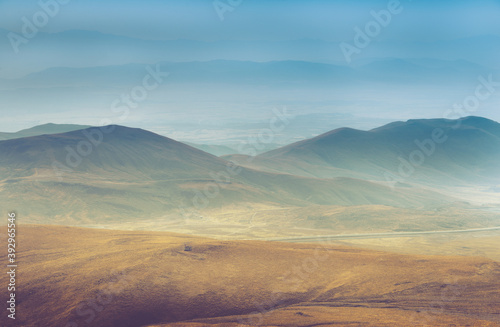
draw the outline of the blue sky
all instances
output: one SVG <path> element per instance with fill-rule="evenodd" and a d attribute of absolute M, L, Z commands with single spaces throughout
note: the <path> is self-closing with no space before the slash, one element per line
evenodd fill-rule
<path fill-rule="evenodd" d="M 140 1 L 72 0 L 66 5 L 62 6 L 60 14 L 53 18 L 43 31 L 49 33 L 75 29 L 89 30 L 148 39 L 174 39 L 213 40 L 242 39 L 263 40 L 283 40 L 303 38 L 309 38 L 333 41 L 341 41 L 351 36 L 354 25 L 362 25 L 371 19 L 370 10 L 377 11 L 386 8 L 389 1 L 324 1 L 312 0 L 307 1 L 289 0 L 244 0 L 232 11 L 225 14 L 221 23 L 211 0 L 184 0 L 172 1 L 150 0 Z M 500 1 L 486 0 L 473 1 L 449 0 L 444 1 L 402 0 L 403 13 L 394 18 L 394 26 L 383 33 L 380 39 L 409 39 L 417 41 L 428 41 L 454 39 L 479 35 L 500 35 Z M 0 1 L 0 28 L 16 31 L 20 31 L 22 15 L 29 17 L 39 9 L 38 1 L 26 0 Z"/>

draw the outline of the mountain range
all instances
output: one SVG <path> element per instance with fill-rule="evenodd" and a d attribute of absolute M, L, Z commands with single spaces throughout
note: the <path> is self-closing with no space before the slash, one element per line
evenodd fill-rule
<path fill-rule="evenodd" d="M 424 119 L 395 122 L 367 131 L 345 128 L 336 129 L 313 138 L 291 144 L 287 146 L 261 154 L 251 160 L 251 167 L 274 172 L 285 172 L 303 176 L 329 178 L 344 175 L 393 182 L 415 182 L 437 186 L 477 184 L 496 185 L 500 180 L 500 124 L 488 119 L 477 117 L 466 117 L 458 120 L 436 119 Z M 223 158 L 244 163 L 249 161 L 245 155 L 230 155 Z"/>
<path fill-rule="evenodd" d="M 0 133 L 0 140 L 6 140 L 27 137 L 40 135 L 47 134 L 52 134 L 63 133 L 82 129 L 92 127 L 87 125 L 63 124 L 56 124 L 51 123 L 37 126 L 27 129 L 22 130 L 14 133 Z"/>
<path fill-rule="evenodd" d="M 21 77 L 0 80 L 0 113 L 13 112 L 12 128 L 25 128 L 31 126 L 21 122 L 24 115 L 30 115 L 32 122 L 46 122 L 55 121 L 103 125 L 101 119 L 106 118 L 109 124 L 125 125 L 140 121 L 143 128 L 163 133 L 168 130 L 174 139 L 196 143 L 200 133 L 204 133 L 206 143 L 229 145 L 263 127 L 255 125 L 268 119 L 273 107 L 285 107 L 299 115 L 274 141 L 282 145 L 321 134 L 336 127 L 351 126 L 358 128 L 372 128 L 406 116 L 400 109 L 406 106 L 422 108 L 422 116 L 436 115 L 473 92 L 479 76 L 497 81 L 500 71 L 465 60 L 446 60 L 427 58 L 377 58 L 364 61 L 355 66 L 294 60 L 258 61 L 230 60 L 185 61 L 181 62 L 159 60 L 152 63 L 118 63 L 106 65 L 80 66 L 63 65 L 48 67 Z M 163 77 L 145 93 L 141 89 L 142 82 L 152 71 L 160 71 Z M 483 114 L 498 120 L 493 97 L 481 103 Z M 334 125 L 327 125 L 333 111 L 339 116 Z M 373 111 L 384 111 L 383 115 L 372 116 Z M 302 119 L 318 117 L 307 124 Z M 67 108 L 73 108 L 75 114 L 67 114 Z M 217 117 L 210 113 L 217 107 Z M 132 90 L 143 93 L 132 96 Z M 130 96 L 134 101 L 123 101 Z"/>
<path fill-rule="evenodd" d="M 94 66 L 96 62 L 102 65 L 121 65 L 140 62 L 151 63 L 162 61 L 208 61 L 217 59 L 243 61 L 282 61 L 286 60 L 335 63 L 345 63 L 344 58 L 337 42 L 330 42 L 314 39 L 301 39 L 284 41 L 246 40 L 224 40 L 208 42 L 184 39 L 168 40 L 147 40 L 116 35 L 99 33 L 95 31 L 71 30 L 58 33 L 39 33 L 29 46 L 23 48 L 22 56 L 16 56 L 10 45 L 7 36 L 11 31 L 0 29 L 0 35 L 6 35 L 1 38 L 0 57 L 1 61 L 11 63 L 10 67 L 2 67 L 2 75 L 6 74 L 10 77 L 20 72 L 29 73 L 26 69 L 34 69 L 38 71 L 52 67 L 62 66 L 69 67 L 85 67 Z M 360 61 L 385 59 L 394 55 L 394 49 L 398 49 L 398 55 L 400 59 L 419 58 L 427 58 L 461 60 L 484 63 L 491 68 L 500 68 L 495 56 L 500 46 L 500 38 L 491 34 L 440 42 L 425 42 L 381 41 L 360 57 Z M 44 54 L 47 44 L 52 48 L 51 56 L 40 60 L 40 53 Z M 464 51 L 464 49 L 473 49 L 476 51 Z M 103 57 L 102 53 L 111 54 Z"/>
<path fill-rule="evenodd" d="M 428 84 L 437 85 L 445 82 L 455 84 L 469 81 L 481 74 L 488 74 L 495 71 L 489 68 L 463 60 L 413 59 L 401 59 L 386 58 L 374 60 L 354 67 L 335 64 L 292 60 L 270 61 L 266 62 L 223 60 L 175 62 L 165 61 L 158 61 L 161 71 L 169 73 L 168 83 L 212 83 L 254 85 L 270 85 L 277 83 L 284 85 L 293 85 L 297 83 L 306 86 L 350 85 L 358 83 L 383 83 Z M 86 67 L 52 67 L 20 77 L 13 79 L 2 79 L 0 86 L 5 88 L 89 86 L 120 86 L 135 82 L 145 75 L 144 64 L 128 64 Z"/>
<path fill-rule="evenodd" d="M 457 121 L 439 120 L 416 120 L 394 123 L 369 131 L 359 131 L 346 128 L 340 129 L 259 155 L 246 167 L 241 155 L 220 158 L 174 140 L 145 130 L 120 126 L 91 127 L 55 134 L 45 134 L 0 141 L 0 179 L 3 207 L 20 210 L 32 222 L 73 224 L 77 225 L 135 221 L 158 218 L 169 220 L 195 216 L 197 220 L 205 212 L 223 211 L 229 208 L 239 211 L 317 206 L 343 206 L 376 205 L 424 210 L 450 205 L 460 201 L 446 193 L 441 194 L 439 185 L 443 180 L 481 184 L 489 177 L 489 182 L 497 181 L 500 141 L 499 124 L 483 118 L 469 117 Z M 419 149 L 413 142 L 430 136 L 435 128 L 442 128 L 450 139 L 437 146 L 435 152 L 410 179 L 398 182 L 396 189 L 377 175 L 387 169 L 397 173 L 398 156 L 405 156 L 412 148 Z M 44 125 L 12 135 L 32 134 L 75 129 L 83 126 L 63 125 Z M 321 217 L 323 210 L 316 208 L 314 212 Z M 310 226 L 317 225 L 318 221 L 310 221 Z M 453 129 L 459 122 L 461 127 Z"/>

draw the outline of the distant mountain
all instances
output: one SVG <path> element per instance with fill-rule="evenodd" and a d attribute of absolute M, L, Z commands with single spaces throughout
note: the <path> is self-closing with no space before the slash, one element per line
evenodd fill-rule
<path fill-rule="evenodd" d="M 58 134 L 43 135 L 0 142 L 0 151 L 3 155 L 0 159 L 1 167 L 14 166 L 29 169 L 38 169 L 51 168 L 53 163 L 57 162 L 76 172 L 106 171 L 111 172 L 131 172 L 131 177 L 138 176 L 142 177 L 151 172 L 150 178 L 160 178 L 154 174 L 164 172 L 161 178 L 186 178 L 199 175 L 200 169 L 203 174 L 219 168 L 222 160 L 181 143 L 144 130 L 115 126 L 109 126 L 111 133 L 102 133 L 104 129 L 96 128 L 91 128 Z"/>
<path fill-rule="evenodd" d="M 167 74 L 161 84 L 145 97 L 141 111 L 151 117 L 152 121 L 157 120 L 166 109 L 170 115 L 172 126 L 187 135 L 185 139 L 196 143 L 192 131 L 198 127 L 214 130 L 206 142 L 221 144 L 222 130 L 234 130 L 234 138 L 222 144 L 237 143 L 251 132 L 245 118 L 248 112 L 267 108 L 287 106 L 303 117 L 291 121 L 290 125 L 277 136 L 276 143 L 283 144 L 323 133 L 329 129 L 354 124 L 358 127 L 384 123 L 399 111 L 400 106 L 418 105 L 429 108 L 448 104 L 457 91 L 471 92 L 470 81 L 477 81 L 478 76 L 488 76 L 494 72 L 472 63 L 437 60 L 411 60 L 389 59 L 375 61 L 355 67 L 300 61 L 284 61 L 260 62 L 218 60 L 214 61 L 172 62 L 161 61 L 158 66 L 140 63 L 110 66 L 88 67 L 55 67 L 12 80 L 0 80 L 0 108 L 16 108 L 19 115 L 29 115 L 34 107 L 41 112 L 56 114 L 68 112 L 68 108 L 97 118 L 105 110 L 109 113 L 117 108 L 110 108 L 114 102 L 131 92 L 148 75 L 147 66 Z M 213 108 L 232 118 L 219 121 L 212 127 L 196 120 L 210 121 Z M 370 122 L 368 118 L 354 118 L 354 112 L 366 117 L 366 112 L 375 110 L 384 110 L 385 114 Z M 334 111 L 348 117 L 340 121 L 339 117 L 305 117 Z M 122 113 L 111 116 L 113 123 L 124 123 Z M 493 103 L 488 101 L 484 106 L 485 112 L 494 112 Z M 123 103 L 119 103 L 119 110 L 123 111 Z M 493 75 L 493 80 L 498 80 L 498 75 Z M 329 125 L 327 119 L 335 119 Z M 181 116 L 172 114 L 181 111 Z M 237 129 L 235 123 L 241 123 Z M 192 101 L 198 102 L 194 107 Z"/>
<path fill-rule="evenodd" d="M 56 33 L 47 33 L 39 32 L 35 40 L 27 47 L 22 48 L 23 57 L 17 56 L 10 46 L 7 36 L 10 31 L 0 28 L 0 62 L 9 62 L 9 67 L 3 67 L 1 76 L 10 78 L 22 72 L 29 73 L 59 66 L 70 67 L 92 67 L 97 62 L 104 66 L 138 63 L 152 63 L 162 61 L 178 62 L 185 61 L 201 61 L 222 60 L 266 62 L 271 61 L 300 61 L 338 63 L 345 64 L 345 60 L 337 42 L 331 42 L 314 39 L 302 39 L 281 41 L 243 40 L 205 42 L 202 41 L 180 39 L 174 40 L 149 40 L 82 30 L 73 30 Z M 500 37 L 484 35 L 448 41 L 426 42 L 382 41 L 371 45 L 369 50 L 357 56 L 355 61 L 370 58 L 380 60 L 394 57 L 396 48 L 398 57 L 402 59 L 423 58 L 462 60 L 479 63 L 491 68 L 499 69 L 497 57 L 500 47 Z M 40 54 L 46 54 L 41 61 Z M 102 52 L 109 55 L 102 57 Z"/>
<path fill-rule="evenodd" d="M 349 205 L 380 204 L 403 207 L 418 207 L 448 203 L 453 199 L 413 188 L 397 193 L 385 186 L 366 181 L 344 178 L 325 180 L 262 172 L 246 168 L 239 168 L 224 160 L 179 142 L 144 130 L 117 126 L 108 126 L 101 128 L 94 127 L 71 132 L 0 141 L 0 183 L 3 205 L 21 212 L 32 222 L 63 222 L 67 224 L 96 223 L 100 221 L 140 219 L 170 215 L 180 218 L 181 206 L 196 212 L 208 208 L 243 205 L 250 208 L 255 205 L 304 206 L 312 204 Z"/>
<path fill-rule="evenodd" d="M 0 140 L 6 140 L 26 137 L 47 134 L 55 134 L 73 131 L 83 129 L 91 127 L 87 125 L 60 124 L 47 123 L 47 124 L 41 125 L 26 129 L 13 133 L 0 133 Z"/>
<path fill-rule="evenodd" d="M 500 177 L 500 124 L 484 118 L 476 117 L 467 117 L 456 120 L 436 119 L 411 120 L 404 122 L 396 122 L 368 131 L 364 131 L 347 128 L 342 128 L 259 155 L 252 162 L 252 167 L 276 172 L 281 171 L 306 176 L 325 177 L 344 176 L 359 177 L 402 182 L 407 181 L 417 181 L 429 184 L 499 183 Z M 226 157 L 244 163 L 245 157 Z"/>
<path fill-rule="evenodd" d="M 349 67 L 301 61 L 280 61 L 262 62 L 214 60 L 212 61 L 175 62 L 158 62 L 162 72 L 168 72 L 168 83 L 205 83 L 254 84 L 258 83 L 267 84 L 275 82 L 286 83 L 328 83 L 351 82 L 357 78 L 357 72 Z M 127 64 L 121 65 L 76 68 L 64 67 L 55 67 L 33 73 L 21 78 L 7 80 L 3 80 L 1 86 L 13 88 L 38 87 L 42 86 L 47 87 L 94 86 L 120 86 L 133 84 L 144 77 L 146 64 Z"/>
<path fill-rule="evenodd" d="M 237 150 L 228 146 L 223 145 L 203 144 L 198 144 L 187 142 L 182 142 L 188 145 L 206 152 L 216 156 L 220 156 L 232 154 L 237 152 Z"/>
<path fill-rule="evenodd" d="M 400 82 L 413 83 L 419 82 L 423 83 L 436 84 L 450 82 L 460 80 L 466 81 L 467 80 L 476 79 L 478 75 L 486 75 L 491 73 L 491 69 L 463 60 L 452 60 L 422 59 L 380 59 L 361 66 L 357 69 L 361 72 L 363 80 L 383 81 L 387 82 L 400 83 Z"/>
<path fill-rule="evenodd" d="M 262 62 L 223 60 L 180 62 L 172 62 L 162 61 L 158 63 L 162 72 L 168 72 L 168 83 L 216 83 L 240 85 L 272 85 L 276 87 L 300 84 L 306 86 L 315 86 L 322 87 L 338 85 L 379 82 L 394 83 L 438 83 L 447 82 L 451 84 L 460 83 L 474 79 L 481 74 L 492 73 L 490 69 L 465 61 L 425 60 L 384 59 L 372 61 L 367 64 L 357 67 L 350 67 L 339 65 L 301 61 L 276 61 Z M 133 85 L 144 76 L 146 64 L 125 64 L 94 67 L 54 67 L 30 74 L 21 78 L 6 80 L 0 80 L 0 87 L 11 88 L 43 87 L 122 86 Z"/>

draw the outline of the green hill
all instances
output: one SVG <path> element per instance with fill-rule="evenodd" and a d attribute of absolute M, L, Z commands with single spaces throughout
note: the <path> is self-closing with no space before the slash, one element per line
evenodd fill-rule
<path fill-rule="evenodd" d="M 344 176 L 401 182 L 418 182 L 435 185 L 491 184 L 496 185 L 500 180 L 500 124 L 484 118 L 476 117 L 468 117 L 457 120 L 434 119 L 424 120 L 410 120 L 406 122 L 396 122 L 368 131 L 363 131 L 347 128 L 342 128 L 262 154 L 248 161 L 248 157 L 232 156 L 224 158 L 238 161 L 243 164 L 250 161 L 253 168 L 276 172 L 285 172 L 305 176 L 327 178 Z"/>
<path fill-rule="evenodd" d="M 211 208 L 239 207 L 252 208 L 258 206 L 306 206 L 311 204 L 330 205 L 368 205 L 375 204 L 402 207 L 419 207 L 451 203 L 452 199 L 438 194 L 415 188 L 409 188 L 401 192 L 395 192 L 388 187 L 372 182 L 349 178 L 321 179 L 271 173 L 235 166 L 227 161 L 171 139 L 140 129 L 117 126 L 109 126 L 101 128 L 92 128 L 59 134 L 45 135 L 4 141 L 0 141 L 0 190 L 5 208 L 17 210 L 31 222 L 71 224 L 89 224 L 136 219 L 149 219 L 153 217 L 178 216 L 184 207 L 196 212 Z"/>

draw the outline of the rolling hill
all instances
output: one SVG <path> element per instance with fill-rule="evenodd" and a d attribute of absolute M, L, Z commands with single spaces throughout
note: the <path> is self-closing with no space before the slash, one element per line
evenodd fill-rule
<path fill-rule="evenodd" d="M 314 244 L 291 244 L 276 242 L 238 241 L 223 241 L 171 233 L 98 230 L 53 226 L 24 226 L 19 226 L 18 280 L 16 321 L 9 321 L 4 314 L 0 319 L 1 326 L 34 326 L 71 327 L 88 325 L 97 327 L 176 326 L 304 326 L 332 325 L 349 326 L 500 326 L 499 315 L 500 297 L 499 293 L 500 265 L 493 260 L 477 257 L 402 255 L 342 246 L 334 243 Z M 0 275 L 0 283 L 6 286 L 8 274 Z M 1 300 L 7 302 L 7 293 L 2 291 Z M 7 255 L 2 251 L 0 258 L 5 263 Z M 192 246 L 192 251 L 184 251 L 185 244 Z"/>
<path fill-rule="evenodd" d="M 135 220 L 172 215 L 179 218 L 185 207 L 194 213 L 209 208 L 223 208 L 227 206 L 253 207 L 263 205 L 271 206 L 344 205 L 384 205 L 400 207 L 417 207 L 436 206 L 453 202 L 452 198 L 414 187 L 395 193 L 388 187 L 372 182 L 349 178 L 321 179 L 269 173 L 236 166 L 229 162 L 179 142 L 144 130 L 117 126 L 98 127 L 59 134 L 44 135 L 0 141 L 0 192 L 4 200 L 2 206 L 19 211 L 30 221 L 40 223 L 91 224 L 113 221 Z"/>
<path fill-rule="evenodd" d="M 40 125 L 13 133 L 0 132 L 0 140 L 6 140 L 34 136 L 46 134 L 52 134 L 69 132 L 73 131 L 87 128 L 92 127 L 85 125 L 63 124 L 59 124 L 47 123 L 49 124 Z"/>
<path fill-rule="evenodd" d="M 500 181 L 500 124 L 484 118 L 476 117 L 467 117 L 456 120 L 436 119 L 411 120 L 404 122 L 396 122 L 368 131 L 364 131 L 347 128 L 342 128 L 259 155 L 251 160 L 244 156 L 225 156 L 226 159 L 236 161 L 244 165 L 246 161 L 250 167 L 275 172 L 285 172 L 303 176 L 326 178 L 345 176 L 402 183 L 415 182 L 438 186 L 455 185 L 497 185 Z"/>

